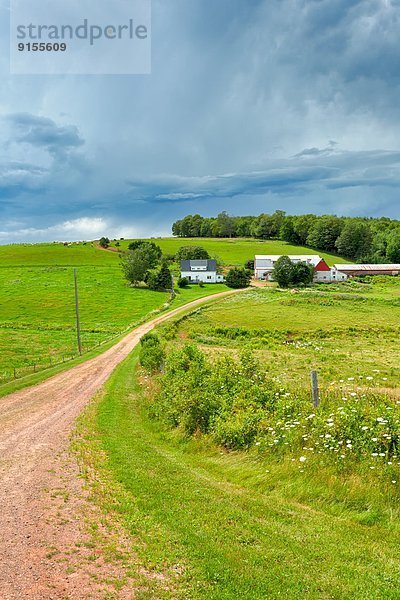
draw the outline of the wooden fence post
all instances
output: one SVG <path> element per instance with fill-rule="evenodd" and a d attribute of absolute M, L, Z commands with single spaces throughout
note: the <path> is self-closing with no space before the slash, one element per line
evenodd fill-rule
<path fill-rule="evenodd" d="M 318 376 L 317 371 L 313 370 L 312 372 L 311 370 L 311 377 L 312 397 L 313 405 L 316 409 L 319 405 L 320 399 L 319 395 Z"/>

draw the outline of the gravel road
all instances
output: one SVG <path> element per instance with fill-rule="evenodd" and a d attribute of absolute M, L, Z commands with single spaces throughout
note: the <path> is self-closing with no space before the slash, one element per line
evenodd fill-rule
<path fill-rule="evenodd" d="M 116 568 L 88 559 L 85 552 L 82 503 L 87 503 L 79 478 L 78 468 L 68 450 L 70 434 L 75 420 L 87 403 L 107 380 L 114 369 L 132 351 L 143 335 L 162 322 L 185 310 L 211 300 L 206 297 L 162 315 L 130 332 L 122 340 L 99 356 L 52 377 L 44 382 L 0 399 L 0 600 L 7 600 L 25 598 L 103 598 L 108 588 L 99 584 L 96 569 L 105 571 L 116 577 L 121 576 Z M 117 597 L 134 597 L 134 591 L 120 592 Z M 225 292 L 214 295 L 212 299 L 220 298 L 235 292 Z"/>

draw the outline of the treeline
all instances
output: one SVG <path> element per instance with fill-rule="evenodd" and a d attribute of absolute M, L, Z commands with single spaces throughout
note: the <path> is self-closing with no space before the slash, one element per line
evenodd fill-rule
<path fill-rule="evenodd" d="M 263 240 L 279 239 L 293 244 L 311 247 L 321 251 L 337 253 L 357 262 L 388 263 L 400 263 L 400 221 L 387 218 L 353 218 L 328 215 L 319 216 L 312 214 L 294 216 L 288 215 L 283 211 L 278 210 L 272 214 L 262 214 L 258 216 L 232 216 L 223 211 L 216 217 L 205 218 L 198 214 L 187 216 L 175 222 L 172 227 L 173 235 L 180 237 L 211 237 L 222 238 L 251 237 Z"/>

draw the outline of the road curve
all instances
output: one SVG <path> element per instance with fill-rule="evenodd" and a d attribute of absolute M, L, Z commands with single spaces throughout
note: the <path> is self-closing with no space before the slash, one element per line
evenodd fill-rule
<path fill-rule="evenodd" d="M 63 527 L 56 528 L 58 511 L 52 520 L 49 516 L 47 502 L 50 497 L 56 497 L 68 478 L 77 478 L 77 474 L 71 464 L 60 471 L 60 460 L 68 461 L 68 450 L 69 436 L 75 420 L 87 403 L 103 385 L 117 365 L 124 360 L 138 343 L 143 335 L 159 324 L 188 309 L 233 294 L 236 290 L 200 299 L 161 315 L 133 330 L 112 347 L 100 355 L 54 376 L 35 386 L 22 390 L 0 399 L 0 600 L 11 600 L 25 598 L 97 598 L 104 597 L 94 589 L 83 589 L 74 574 L 65 575 L 65 563 L 62 569 L 51 557 L 50 540 L 62 543 Z M 77 526 L 71 514 L 70 519 L 72 528 Z M 71 488 L 71 480 L 67 487 Z"/>

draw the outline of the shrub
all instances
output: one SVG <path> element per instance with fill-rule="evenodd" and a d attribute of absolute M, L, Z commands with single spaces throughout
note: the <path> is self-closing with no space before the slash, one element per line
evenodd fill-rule
<path fill-rule="evenodd" d="M 160 390 L 151 401 L 152 415 L 175 427 L 180 427 L 185 434 L 192 435 L 197 432 L 209 435 L 215 442 L 229 449 L 257 448 L 261 454 L 269 454 L 279 461 L 288 456 L 302 464 L 330 465 L 340 472 L 351 472 L 359 465 L 360 472 L 375 470 L 377 475 L 396 480 L 399 476 L 400 444 L 400 407 L 384 397 L 342 389 L 338 394 L 332 393 L 316 410 L 312 408 L 309 395 L 301 391 L 290 393 L 271 380 L 249 349 L 242 353 L 240 360 L 226 356 L 209 359 L 194 345 L 185 345 L 181 350 L 171 353 L 166 360 L 165 374 L 160 378 Z"/>
<path fill-rule="evenodd" d="M 206 249 L 200 246 L 182 246 L 175 255 L 175 260 L 178 262 L 182 260 L 210 259 L 210 255 Z"/>
<path fill-rule="evenodd" d="M 144 245 L 146 249 L 151 255 L 151 256 L 155 258 L 155 261 L 160 260 L 162 256 L 162 252 L 160 247 L 152 241 L 146 240 L 134 240 L 129 244 L 128 249 L 132 251 L 136 250 Z"/>
<path fill-rule="evenodd" d="M 251 279 L 251 274 L 246 270 L 242 268 L 231 268 L 228 273 L 225 280 L 227 286 L 236 289 L 244 288 L 249 286 Z"/>
<path fill-rule="evenodd" d="M 178 280 L 177 284 L 179 288 L 187 288 L 189 285 L 189 280 L 185 277 L 180 277 Z"/>
<path fill-rule="evenodd" d="M 149 288 L 156 291 L 160 291 L 171 290 L 173 286 L 172 276 L 170 271 L 166 263 L 164 263 L 158 272 L 154 274 L 153 273 L 149 275 L 146 282 Z"/>
<path fill-rule="evenodd" d="M 140 364 L 149 372 L 156 372 L 161 370 L 165 361 L 165 353 L 161 345 L 159 338 L 154 334 L 149 333 L 142 337 L 141 342 L 141 347 L 139 357 Z"/>
<path fill-rule="evenodd" d="M 110 243 L 110 242 L 109 238 L 105 237 L 102 237 L 99 241 L 99 245 L 103 248 L 108 248 Z"/>

